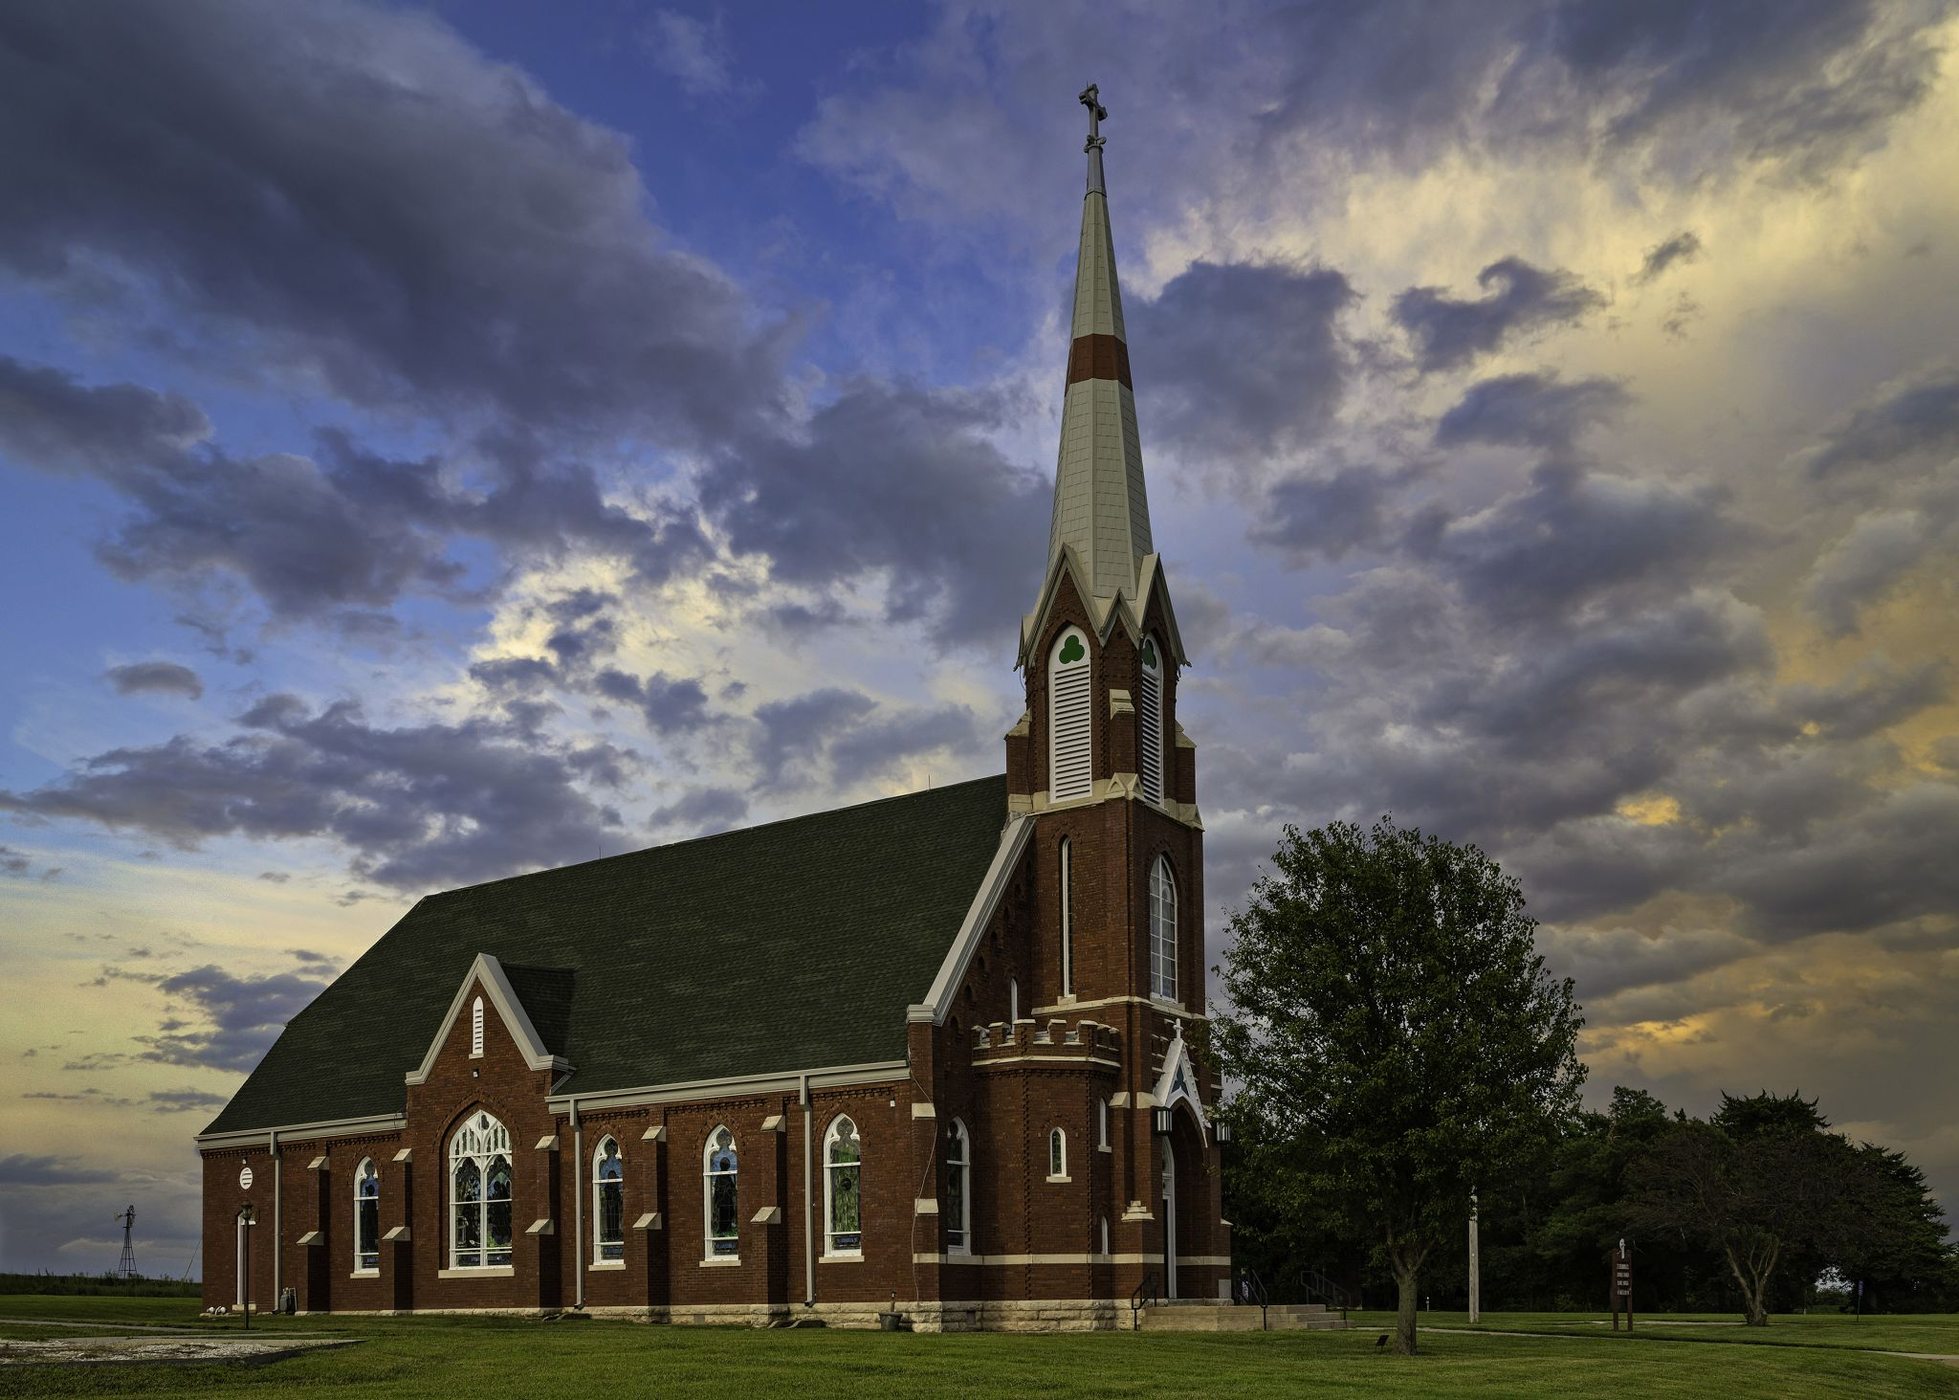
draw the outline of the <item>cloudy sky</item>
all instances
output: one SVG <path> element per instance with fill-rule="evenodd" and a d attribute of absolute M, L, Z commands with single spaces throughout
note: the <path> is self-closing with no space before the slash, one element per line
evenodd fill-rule
<path fill-rule="evenodd" d="M 1699 1111 L 1721 1090 L 1803 1089 L 1840 1125 L 1911 1153 L 1959 1207 L 1959 719 L 1953 603 L 1959 568 L 1959 13 L 1915 0 L 1469 0 L 1453 5 L 820 5 L 99 3 L 0 7 L 0 820 L 0 1268 L 113 1265 L 116 1210 L 134 1200 L 143 1267 L 181 1273 L 195 1244 L 195 1134 L 291 1013 L 426 891 L 995 771 L 1017 704 L 1011 652 L 1044 549 L 1083 163 L 1077 89 L 1097 80 L 1155 524 L 1192 654 L 1182 717 L 1198 744 L 1214 938 L 1281 826 L 1383 813 L 1489 848 L 1523 880 L 1554 967 L 1577 978 L 1595 1093 L 1629 1082 Z"/>

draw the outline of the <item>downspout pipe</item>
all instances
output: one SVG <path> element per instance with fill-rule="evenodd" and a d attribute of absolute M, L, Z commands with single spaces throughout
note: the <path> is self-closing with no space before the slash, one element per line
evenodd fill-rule
<path fill-rule="evenodd" d="M 806 1289 L 805 1306 L 814 1306 L 816 1283 L 813 1207 L 813 1109 L 807 1071 L 799 1074 L 799 1099 L 802 1110 L 803 1164 L 803 1206 Z"/>
<path fill-rule="evenodd" d="M 273 1236 L 271 1284 L 272 1311 L 278 1312 L 281 1297 L 283 1228 L 282 1215 L 282 1154 L 279 1147 L 277 1128 L 268 1131 L 268 1149 L 272 1159 L 273 1181 Z"/>
<path fill-rule="evenodd" d="M 583 1165 L 582 1124 L 578 1110 L 577 1098 L 573 1096 L 568 1103 L 574 1142 L 574 1231 L 575 1309 L 581 1311 L 585 1308 L 585 1276 L 583 1252 L 584 1241 L 582 1208 L 583 1202 L 582 1169 Z"/>

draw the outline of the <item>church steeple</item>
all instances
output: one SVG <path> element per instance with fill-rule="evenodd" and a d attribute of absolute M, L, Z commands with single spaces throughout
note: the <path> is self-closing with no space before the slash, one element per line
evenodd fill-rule
<path fill-rule="evenodd" d="M 1105 183 L 1100 122 L 1108 117 L 1092 84 L 1078 98 L 1088 110 L 1087 171 L 1049 548 L 1041 598 L 1023 626 L 1023 665 L 1065 561 L 1102 631 L 1117 613 L 1135 626 L 1156 564 Z"/>

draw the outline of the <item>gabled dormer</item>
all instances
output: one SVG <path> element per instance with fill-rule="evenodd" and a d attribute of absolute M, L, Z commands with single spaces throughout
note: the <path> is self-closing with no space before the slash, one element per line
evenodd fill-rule
<path fill-rule="evenodd" d="M 514 1052 L 528 1070 L 548 1073 L 554 1081 L 572 1070 L 572 1063 L 561 1054 L 573 972 L 562 969 L 514 967 L 507 969 L 493 954 L 477 954 L 429 1044 L 421 1063 L 404 1075 L 407 1085 L 418 1086 L 426 1083 L 445 1053 L 475 1061 Z"/>

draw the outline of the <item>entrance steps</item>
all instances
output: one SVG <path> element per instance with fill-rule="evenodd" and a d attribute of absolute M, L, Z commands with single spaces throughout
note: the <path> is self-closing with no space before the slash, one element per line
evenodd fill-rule
<path fill-rule="evenodd" d="M 1166 1300 L 1143 1307 L 1135 1320 L 1141 1330 L 1191 1332 L 1228 1332 L 1269 1330 L 1342 1330 L 1348 1327 L 1346 1318 L 1328 1311 L 1324 1304 L 1278 1304 L 1262 1310 L 1257 1306 L 1209 1300 Z"/>

